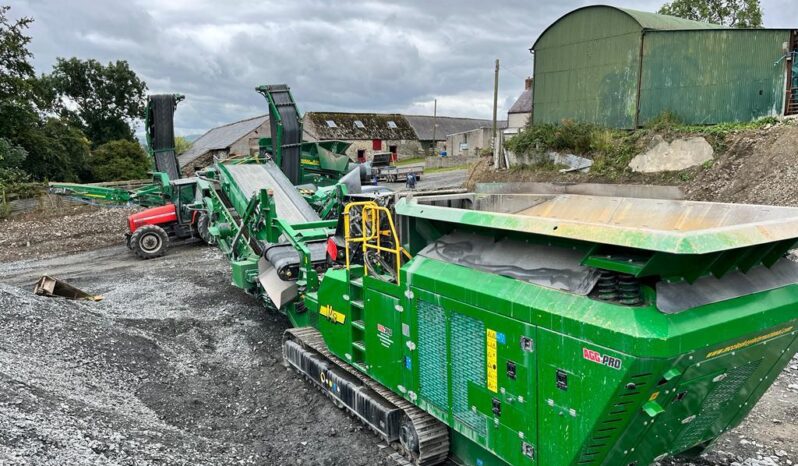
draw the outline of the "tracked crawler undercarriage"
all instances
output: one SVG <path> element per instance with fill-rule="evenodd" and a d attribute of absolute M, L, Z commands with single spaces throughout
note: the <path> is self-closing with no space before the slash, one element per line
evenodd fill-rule
<path fill-rule="evenodd" d="M 439 464 L 447 459 L 449 450 L 449 434 L 447 426 L 368 377 L 353 369 L 328 351 L 321 334 L 312 327 L 286 329 L 283 347 L 284 363 L 306 377 L 339 406 L 357 417 L 379 435 L 401 455 L 397 460 L 416 466 L 431 466 Z"/>

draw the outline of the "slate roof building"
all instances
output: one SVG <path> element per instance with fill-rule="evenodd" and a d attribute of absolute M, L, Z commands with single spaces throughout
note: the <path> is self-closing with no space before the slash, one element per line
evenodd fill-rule
<path fill-rule="evenodd" d="M 683 122 L 693 124 L 714 124 L 722 122 L 748 121 L 761 117 L 798 113 L 798 41 L 796 29 L 736 29 L 648 12 L 598 5 L 577 9 L 558 19 L 541 34 L 530 50 L 534 51 L 533 119 L 535 123 L 557 123 L 566 118 L 610 127 L 630 129 L 642 126 L 666 112 L 672 113 Z"/>
<path fill-rule="evenodd" d="M 368 160 L 372 154 L 380 152 L 389 152 L 397 154 L 397 158 L 410 158 L 429 154 L 435 146 L 442 146 L 449 134 L 458 133 L 492 125 L 492 121 L 479 119 L 392 114 L 326 112 L 307 112 L 304 117 L 305 138 L 309 140 L 342 140 L 352 143 L 348 155 L 355 160 Z"/>
<path fill-rule="evenodd" d="M 194 174 L 194 167 L 204 167 L 210 165 L 215 157 L 222 159 L 233 156 L 254 155 L 258 153 L 258 138 L 270 136 L 269 115 L 261 115 L 211 129 L 193 142 L 189 150 L 178 156 L 178 161 L 184 174 L 189 175 Z"/>
<path fill-rule="evenodd" d="M 430 154 L 434 144 L 442 148 L 448 135 L 491 126 L 492 121 L 479 119 L 404 115 L 397 114 L 328 112 L 307 112 L 303 118 L 304 139 L 308 141 L 341 140 L 352 143 L 347 154 L 354 160 L 369 160 L 374 153 L 389 152 L 396 154 L 397 158 L 410 158 Z M 194 141 L 190 149 L 177 157 L 182 171 L 186 175 L 192 175 L 196 168 L 206 167 L 212 163 L 214 158 L 223 159 L 234 156 L 258 154 L 258 140 L 263 137 L 270 137 L 271 132 L 268 115 L 262 115 L 211 129 Z M 506 121 L 498 121 L 500 129 L 506 126 Z M 433 130 L 435 120 L 438 128 Z"/>
<path fill-rule="evenodd" d="M 439 116 L 435 117 L 431 116 L 407 115 L 406 118 L 415 131 L 419 140 L 431 145 L 434 137 L 435 143 L 445 141 L 447 136 L 452 134 L 464 132 L 483 127 L 492 126 L 492 120 Z M 500 127 L 504 122 L 499 120 L 497 123 Z M 438 126 L 433 130 L 434 125 Z"/>
<path fill-rule="evenodd" d="M 524 90 L 508 111 L 508 128 L 521 128 L 525 126 L 532 115 L 533 109 L 532 90 L 533 78 L 527 78 L 525 81 L 525 86 Z"/>

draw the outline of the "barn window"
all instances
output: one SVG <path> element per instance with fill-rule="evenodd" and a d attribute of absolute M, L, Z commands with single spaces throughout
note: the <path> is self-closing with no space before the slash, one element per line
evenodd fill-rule
<path fill-rule="evenodd" d="M 326 123 L 329 128 L 337 128 L 337 127 L 336 123 L 332 120 L 326 120 Z"/>
<path fill-rule="evenodd" d="M 389 120 L 387 123 L 388 128 L 392 129 L 396 129 L 397 127 L 396 123 L 392 120 Z"/>
<path fill-rule="evenodd" d="M 360 129 L 365 129 L 365 127 L 364 123 L 360 120 L 355 120 L 354 122 L 354 126 Z"/>

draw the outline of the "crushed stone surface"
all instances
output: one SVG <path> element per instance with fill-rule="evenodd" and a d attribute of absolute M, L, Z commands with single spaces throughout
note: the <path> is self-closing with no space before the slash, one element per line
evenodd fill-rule
<path fill-rule="evenodd" d="M 127 229 L 127 216 L 141 209 L 128 207 L 105 208 L 59 202 L 57 207 L 51 207 L 44 211 L 35 211 L 0 220 L 0 263 L 23 259 L 33 259 L 90 250 L 105 246 L 120 244 Z"/>
<path fill-rule="evenodd" d="M 713 163 L 708 169 L 700 171 L 695 178 L 685 185 L 686 194 L 689 199 L 724 202 L 798 206 L 798 130 L 798 124 L 793 121 L 757 130 L 745 131 L 727 136 L 726 149 Z"/>
<path fill-rule="evenodd" d="M 282 365 L 281 342 L 287 319 L 271 313 L 231 284 L 226 259 L 213 248 L 195 246 L 174 249 L 164 258 L 139 262 L 122 246 L 38 261 L 0 265 L 0 465 L 150 465 L 161 464 L 384 465 L 390 450 L 370 431 L 338 409 L 316 389 Z M 106 299 L 96 303 L 35 296 L 29 291 L 37 276 L 46 271 Z"/>

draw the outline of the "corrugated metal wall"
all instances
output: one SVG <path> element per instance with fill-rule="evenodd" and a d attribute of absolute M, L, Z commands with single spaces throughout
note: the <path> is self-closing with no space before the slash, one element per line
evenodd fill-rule
<path fill-rule="evenodd" d="M 611 8 L 595 8 L 565 16 L 543 34 L 535 46 L 534 123 L 557 123 L 564 119 L 593 122 L 607 126 L 631 129 L 634 125 L 638 79 L 641 27 L 629 16 Z"/>
<path fill-rule="evenodd" d="M 641 126 L 666 111 L 674 112 L 684 123 L 703 124 L 736 121 L 749 121 L 766 115 L 782 115 L 786 72 L 784 60 L 779 61 L 783 54 L 783 44 L 789 40 L 789 31 L 779 30 L 697 30 L 693 31 L 650 31 L 645 34 L 639 122 Z"/>

